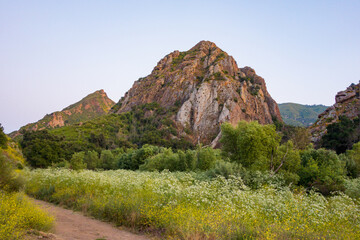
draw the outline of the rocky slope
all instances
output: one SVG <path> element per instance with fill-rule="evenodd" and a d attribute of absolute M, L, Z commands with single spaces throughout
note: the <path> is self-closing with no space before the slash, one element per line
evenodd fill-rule
<path fill-rule="evenodd" d="M 354 119 L 360 116 L 360 82 L 357 84 L 351 84 L 346 90 L 338 92 L 335 97 L 335 104 L 327 109 L 322 113 L 318 117 L 317 121 L 310 127 L 310 129 L 312 136 L 312 140 L 314 143 L 318 143 L 323 135 L 326 134 L 326 127 L 330 124 L 337 122 L 342 115 L 346 116 L 350 119 Z"/>
<path fill-rule="evenodd" d="M 175 51 L 164 57 L 147 77 L 137 80 L 132 87 L 110 111 L 118 114 L 130 111 L 133 107 L 144 104 L 156 102 L 163 108 L 173 111 L 171 119 L 176 125 L 176 129 L 181 136 L 185 136 L 194 143 L 199 142 L 207 144 L 219 136 L 221 122 L 228 122 L 235 124 L 241 120 L 256 120 L 263 124 L 272 123 L 275 118 L 281 121 L 281 116 L 277 104 L 267 91 L 264 79 L 257 75 L 251 67 L 238 68 L 234 59 L 211 42 L 207 41 L 202 41 L 186 52 Z M 150 117 L 157 112 L 148 111 L 143 114 Z"/>
<path fill-rule="evenodd" d="M 319 105 L 305 105 L 294 103 L 285 103 L 281 104 L 278 104 L 281 115 L 284 122 L 289 125 L 307 127 L 313 124 L 317 119 L 319 114 L 326 110 L 329 106 Z"/>
<path fill-rule="evenodd" d="M 37 122 L 28 124 L 20 128 L 20 130 L 10 134 L 11 137 L 15 137 L 20 134 L 21 130 L 31 130 L 35 131 L 44 129 L 48 129 L 65 126 L 89 120 L 94 118 L 100 116 L 107 114 L 111 108 L 115 103 L 110 99 L 108 97 L 104 90 L 99 90 L 95 92 L 90 94 L 78 102 L 67 107 L 60 111 L 55 112 L 48 114 L 43 118 Z"/>

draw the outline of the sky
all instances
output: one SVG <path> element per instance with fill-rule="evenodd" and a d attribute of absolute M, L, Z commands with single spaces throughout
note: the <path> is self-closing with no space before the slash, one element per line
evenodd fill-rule
<path fill-rule="evenodd" d="M 200 0 L 164 1 L 102 1 L 78 1 L 0 0 L 0 121 L 7 134 L 28 123 L 37 121 L 45 115 L 62 109 L 99 89 L 104 89 L 110 98 L 116 102 L 130 89 L 134 81 L 149 74 L 161 58 L 175 50 L 186 51 L 202 40 L 212 41 L 223 50 L 234 57 L 239 67 L 249 66 L 265 79 L 269 93 L 278 103 L 293 102 L 303 104 L 316 104 L 333 105 L 336 92 L 346 89 L 352 83 L 358 83 L 360 77 L 360 1 L 336 0 L 270 1 Z"/>

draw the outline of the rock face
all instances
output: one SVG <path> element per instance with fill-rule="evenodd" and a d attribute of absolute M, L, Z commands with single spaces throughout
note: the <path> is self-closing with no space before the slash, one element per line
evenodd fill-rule
<path fill-rule="evenodd" d="M 67 107 L 60 111 L 55 112 L 48 114 L 43 118 L 37 122 L 28 124 L 20 128 L 20 130 L 10 134 L 11 137 L 15 137 L 20 134 L 21 130 L 31 130 L 35 131 L 39 130 L 52 128 L 65 126 L 89 120 L 94 118 L 100 116 L 107 114 L 111 108 L 115 103 L 110 99 L 108 97 L 104 90 L 99 90 L 91 94 L 90 94 L 78 102 Z"/>
<path fill-rule="evenodd" d="M 349 119 L 353 119 L 360 116 L 360 82 L 357 84 L 351 84 L 345 91 L 341 91 L 336 94 L 335 99 L 335 104 L 332 106 L 326 109 L 323 113 L 319 114 L 317 121 L 310 127 L 310 131 L 312 135 L 312 140 L 315 144 L 319 142 L 324 134 L 326 134 L 326 127 L 330 124 L 337 122 L 339 120 L 339 116 L 346 115 Z"/>
<path fill-rule="evenodd" d="M 263 124 L 272 123 L 275 118 L 281 121 L 281 116 L 277 104 L 267 91 L 264 79 L 256 75 L 255 71 L 251 67 L 238 68 L 237 64 L 234 59 L 211 42 L 207 41 L 201 41 L 188 51 L 183 52 L 175 51 L 164 57 L 147 77 L 138 79 L 129 91 L 120 100 L 111 111 L 115 113 L 121 113 L 129 111 L 135 106 L 147 103 L 157 102 L 162 107 L 168 109 L 176 107 L 176 112 L 172 118 L 182 135 L 187 135 L 194 143 L 199 142 L 208 144 L 217 137 L 220 131 L 220 124 L 224 122 L 235 124 L 241 120 L 256 120 Z"/>

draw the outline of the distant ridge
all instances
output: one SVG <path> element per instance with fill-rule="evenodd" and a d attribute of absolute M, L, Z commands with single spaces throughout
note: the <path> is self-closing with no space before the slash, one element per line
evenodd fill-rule
<path fill-rule="evenodd" d="M 88 95 L 81 100 L 63 109 L 63 110 L 54 112 L 50 114 L 45 115 L 42 119 L 34 123 L 28 124 L 20 128 L 20 130 L 13 132 L 9 134 L 11 137 L 15 137 L 20 134 L 24 130 L 30 130 L 35 131 L 45 129 L 50 129 L 70 125 L 75 123 L 79 123 L 85 121 L 107 114 L 111 108 L 115 103 L 110 99 L 108 97 L 104 90 L 99 90 Z"/>
<path fill-rule="evenodd" d="M 328 106 L 322 105 L 306 105 L 295 103 L 281 103 L 283 104 L 278 104 L 281 115 L 284 122 L 289 125 L 307 127 L 311 125 L 317 121 L 318 115 L 324 111 L 328 108 Z"/>

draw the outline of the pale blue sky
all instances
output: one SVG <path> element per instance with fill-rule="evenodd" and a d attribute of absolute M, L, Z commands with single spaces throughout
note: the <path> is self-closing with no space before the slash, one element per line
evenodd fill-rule
<path fill-rule="evenodd" d="M 234 57 L 240 67 L 250 66 L 265 79 L 269 92 L 278 103 L 293 102 L 304 104 L 333 104 L 335 93 L 360 80 L 360 1 L 249 1 L 195 1 L 51 1 L 32 1 L 0 0 L 0 121 L 9 133 L 27 123 L 37 121 L 46 114 L 62 109 L 98 89 L 104 89 L 116 103 L 138 78 L 148 75 L 159 60 L 167 54 L 175 50 L 186 51 L 201 40 L 213 41 L 221 48 Z"/>

